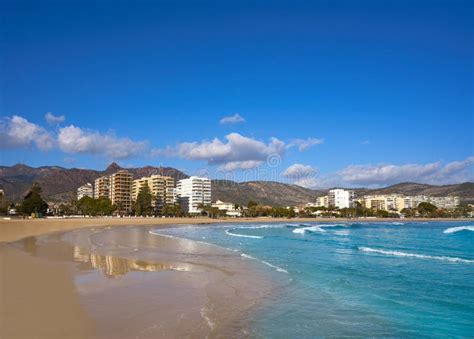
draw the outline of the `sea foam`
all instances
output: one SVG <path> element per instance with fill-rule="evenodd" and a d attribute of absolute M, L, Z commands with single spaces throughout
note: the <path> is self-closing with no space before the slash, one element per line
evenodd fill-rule
<path fill-rule="evenodd" d="M 375 249 L 368 247 L 358 247 L 358 250 L 362 252 L 379 254 L 383 255 L 401 257 L 413 258 L 444 261 L 456 263 L 474 263 L 474 260 L 465 259 L 456 257 L 442 256 L 435 256 L 422 254 L 402 252 L 403 251 Z"/>
<path fill-rule="evenodd" d="M 298 234 L 303 234 L 307 232 L 326 232 L 319 226 L 309 226 L 311 227 L 307 227 L 297 228 L 292 231 L 292 232 Z"/>
<path fill-rule="evenodd" d="M 265 265 L 274 269 L 279 272 L 283 273 L 288 274 L 288 271 L 278 266 L 272 264 L 266 261 L 258 259 L 254 257 L 244 253 L 242 253 L 241 256 L 248 259 L 255 260 Z"/>
<path fill-rule="evenodd" d="M 232 230 L 227 230 L 224 232 L 228 235 L 236 237 L 240 237 L 256 239 L 261 239 L 264 237 L 260 236 L 252 235 L 247 235 L 235 233 L 232 232 Z"/>
<path fill-rule="evenodd" d="M 460 226 L 456 227 L 451 227 L 445 230 L 444 231 L 443 233 L 447 234 L 456 233 L 462 231 L 474 231 L 474 226 Z"/>
<path fill-rule="evenodd" d="M 318 232 L 322 233 L 327 232 L 323 229 L 325 228 L 338 227 L 346 227 L 351 225 L 343 224 L 319 224 L 321 225 L 316 225 L 312 226 L 302 227 L 294 229 L 292 232 L 298 234 L 303 234 L 307 232 Z"/>

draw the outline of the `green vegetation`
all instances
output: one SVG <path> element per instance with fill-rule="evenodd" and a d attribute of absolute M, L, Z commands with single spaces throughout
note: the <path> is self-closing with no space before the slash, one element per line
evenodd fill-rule
<path fill-rule="evenodd" d="M 31 188 L 29 193 L 25 197 L 20 207 L 20 213 L 26 215 L 30 215 L 33 213 L 44 215 L 46 214 L 48 207 L 47 202 L 42 199 L 41 194 L 41 188 L 38 183 L 34 183 Z"/>
<path fill-rule="evenodd" d="M 110 198 L 102 197 L 96 199 L 86 196 L 82 198 L 77 202 L 77 208 L 79 213 L 86 215 L 97 216 L 101 216 L 112 215 L 115 210 L 116 210 L 116 206 L 112 205 Z"/>
<path fill-rule="evenodd" d="M 10 204 L 5 197 L 3 192 L 0 192 L 0 214 L 5 215 L 7 214 L 10 206 Z"/>
<path fill-rule="evenodd" d="M 152 195 L 149 186 L 145 184 L 145 185 L 141 186 L 136 200 L 133 206 L 133 210 L 135 215 L 142 216 L 148 216 L 154 214 L 152 203 Z"/>
<path fill-rule="evenodd" d="M 417 210 L 420 215 L 424 217 L 429 217 L 433 215 L 434 215 L 437 210 L 437 207 L 434 205 L 430 203 L 426 202 L 422 202 L 417 206 Z"/>
<path fill-rule="evenodd" d="M 164 205 L 161 211 L 161 213 L 163 216 L 170 217 L 182 217 L 185 215 L 181 210 L 181 208 L 179 204 L 167 204 L 165 205 Z"/>

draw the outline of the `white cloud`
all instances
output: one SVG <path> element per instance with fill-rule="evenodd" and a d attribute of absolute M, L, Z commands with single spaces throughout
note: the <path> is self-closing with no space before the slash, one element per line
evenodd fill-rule
<path fill-rule="evenodd" d="M 65 117 L 64 115 L 56 116 L 50 112 L 47 112 L 45 115 L 45 120 L 51 125 L 56 125 L 61 123 L 65 121 Z"/>
<path fill-rule="evenodd" d="M 390 165 L 392 164 L 365 165 L 351 165 L 338 172 L 343 180 L 350 183 L 364 185 L 371 185 L 390 184 L 405 181 L 416 181 L 432 175 L 438 171 L 440 167 L 440 162 L 434 163 L 420 164 Z"/>
<path fill-rule="evenodd" d="M 294 184 L 300 186 L 309 188 L 316 186 L 317 181 L 316 178 L 317 173 L 317 169 L 311 166 L 296 163 L 287 168 L 281 175 L 287 178 L 292 179 Z"/>
<path fill-rule="evenodd" d="M 370 140 L 365 140 L 360 143 L 363 145 L 369 145 L 370 144 Z"/>
<path fill-rule="evenodd" d="M 319 145 L 324 143 L 324 139 L 312 138 L 309 138 L 305 139 L 294 139 L 289 143 L 287 147 L 289 148 L 293 147 L 297 147 L 299 151 L 304 151 L 315 145 Z"/>
<path fill-rule="evenodd" d="M 313 176 L 317 173 L 316 169 L 308 165 L 298 164 L 296 163 L 289 167 L 284 171 L 282 175 L 285 177 L 290 178 L 306 178 L 312 176 Z"/>
<path fill-rule="evenodd" d="M 245 122 L 245 119 L 237 113 L 233 115 L 225 117 L 220 120 L 220 124 L 234 124 L 238 123 Z"/>
<path fill-rule="evenodd" d="M 316 178 L 312 177 L 307 177 L 309 178 L 301 178 L 293 182 L 293 184 L 303 187 L 308 188 L 313 188 L 317 187 L 319 182 Z"/>
<path fill-rule="evenodd" d="M 184 142 L 175 147 L 169 147 L 163 150 L 154 150 L 153 155 L 160 155 L 177 156 L 188 160 L 201 161 L 206 161 L 211 165 L 221 165 L 221 169 L 225 170 L 244 169 L 254 168 L 260 165 L 271 155 L 276 155 L 281 156 L 285 151 L 285 143 L 275 138 L 271 138 L 269 143 L 265 143 L 261 141 L 246 137 L 236 133 L 231 133 L 226 136 L 224 142 L 215 137 L 212 141 L 190 142 Z"/>
<path fill-rule="evenodd" d="M 253 160 L 250 160 L 246 161 L 237 161 L 229 162 L 224 164 L 219 167 L 220 170 L 230 172 L 239 169 L 245 170 L 247 169 L 251 169 L 255 168 L 259 166 L 263 163 L 263 161 Z"/>
<path fill-rule="evenodd" d="M 403 182 L 412 182 L 432 184 L 448 184 L 474 180 L 474 173 L 473 169 L 474 161 L 474 155 L 463 160 L 451 162 L 443 166 L 441 162 L 436 162 L 424 164 L 413 164 L 395 165 L 391 164 L 365 165 L 350 165 L 335 174 L 330 181 L 335 182 L 337 178 L 341 184 L 369 186 L 383 186 Z"/>
<path fill-rule="evenodd" d="M 54 145 L 54 139 L 49 132 L 48 132 L 42 127 L 29 121 L 22 117 L 14 115 L 11 117 L 7 117 L 0 122 L 0 148 L 16 148 L 29 147 L 35 144 L 37 148 L 43 151 L 50 150 Z"/>
<path fill-rule="evenodd" d="M 95 131 L 87 130 L 82 129 L 73 125 L 59 129 L 58 143 L 61 150 L 67 153 L 80 153 L 100 155 L 104 155 L 113 159 L 123 159 L 143 155 L 148 146 L 147 141 L 134 141 L 128 138 L 121 138 L 117 137 L 113 134 L 101 134 Z"/>

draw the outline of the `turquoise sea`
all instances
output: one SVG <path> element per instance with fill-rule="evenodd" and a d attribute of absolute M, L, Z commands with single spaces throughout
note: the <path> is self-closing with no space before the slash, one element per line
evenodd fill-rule
<path fill-rule="evenodd" d="M 215 226 L 188 226 L 179 228 L 155 230 L 151 232 L 201 241 L 221 246 L 240 254 L 243 260 L 253 260 L 279 286 L 251 319 L 251 334 L 257 337 L 292 338 L 323 336 L 345 337 L 350 336 L 435 337 L 474 337 L 474 222 L 370 222 L 314 223 L 302 224 L 292 221 L 279 224 L 231 224 Z"/>

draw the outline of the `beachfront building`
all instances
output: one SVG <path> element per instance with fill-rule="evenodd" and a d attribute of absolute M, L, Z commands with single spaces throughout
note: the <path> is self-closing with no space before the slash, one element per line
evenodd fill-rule
<path fill-rule="evenodd" d="M 318 197 L 316 199 L 315 207 L 325 207 L 325 208 L 329 207 L 329 197 L 327 194 L 326 196 Z"/>
<path fill-rule="evenodd" d="M 357 200 L 363 207 L 377 211 L 381 210 L 390 211 L 400 211 L 406 207 L 406 203 L 407 201 L 403 195 L 399 194 L 391 194 L 387 195 L 368 195 L 361 198 Z"/>
<path fill-rule="evenodd" d="M 175 203 L 175 182 L 173 178 L 168 176 L 156 175 L 152 175 L 148 177 L 143 177 L 139 179 L 134 180 L 132 186 L 132 200 L 136 202 L 140 188 L 147 184 L 153 197 L 152 202 L 153 207 L 161 207 L 165 205 L 170 205 Z"/>
<path fill-rule="evenodd" d="M 355 192 L 353 190 L 337 189 L 331 189 L 333 190 L 329 190 L 328 199 L 328 206 L 332 207 L 336 207 L 340 209 L 345 208 L 352 208 L 355 196 Z"/>
<path fill-rule="evenodd" d="M 231 216 L 239 216 L 241 215 L 240 211 L 239 211 L 235 208 L 235 204 L 230 202 L 224 202 L 220 200 L 218 200 L 210 206 L 217 208 L 222 211 L 226 211 L 226 215 Z"/>
<path fill-rule="evenodd" d="M 103 197 L 105 197 L 109 198 L 110 194 L 110 177 L 108 176 L 102 176 L 104 177 L 97 178 L 94 183 L 94 192 L 93 197 L 96 199 Z"/>
<path fill-rule="evenodd" d="M 416 209 L 419 204 L 423 202 L 427 202 L 432 204 L 439 208 L 446 209 L 455 209 L 459 204 L 461 199 L 457 196 L 437 197 L 423 195 L 413 196 L 405 196 L 401 194 L 388 194 L 384 195 L 367 195 L 357 200 L 363 207 L 375 210 L 396 211 L 400 212 L 404 209 Z"/>
<path fill-rule="evenodd" d="M 457 208 L 460 204 L 460 197 L 458 196 L 446 196 L 444 197 L 430 197 L 431 203 L 438 207 L 438 208 L 447 209 L 453 209 Z"/>
<path fill-rule="evenodd" d="M 450 196 L 438 197 L 422 195 L 417 195 L 419 196 L 413 196 L 412 198 L 416 204 L 417 207 L 419 203 L 426 202 L 427 202 L 434 205 L 438 208 L 443 209 L 455 209 L 460 203 L 460 197 L 458 196 Z"/>
<path fill-rule="evenodd" d="M 207 205 L 211 204 L 211 183 L 210 179 L 196 176 L 191 176 L 190 178 L 179 180 L 177 184 L 176 193 L 178 201 L 181 206 L 181 210 L 186 213 L 200 213 L 199 204 Z"/>
<path fill-rule="evenodd" d="M 94 197 L 94 193 L 93 186 L 91 183 L 86 183 L 78 188 L 77 191 L 77 200 L 79 200 L 86 196 L 92 198 Z"/>
<path fill-rule="evenodd" d="M 117 206 L 117 212 L 120 214 L 127 214 L 131 212 L 132 204 L 132 174 L 125 170 L 120 170 L 110 176 L 110 193 L 109 197 L 113 205 Z"/>

